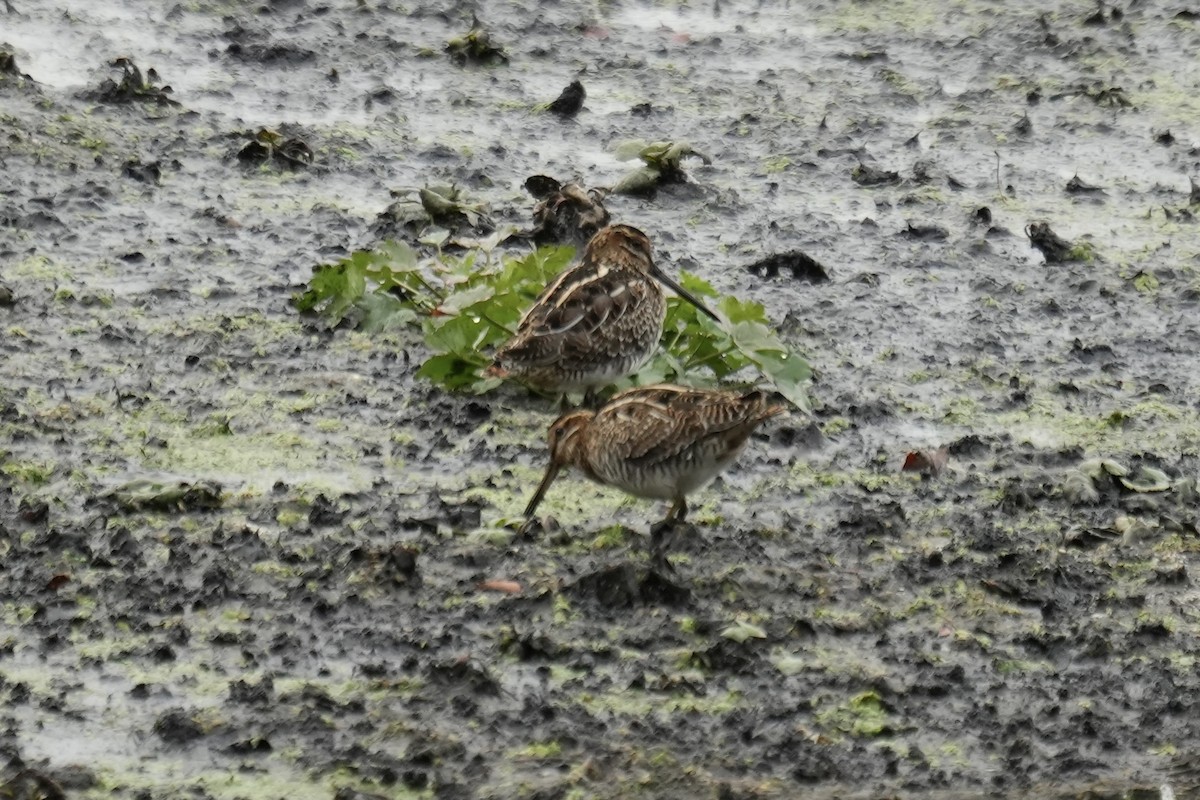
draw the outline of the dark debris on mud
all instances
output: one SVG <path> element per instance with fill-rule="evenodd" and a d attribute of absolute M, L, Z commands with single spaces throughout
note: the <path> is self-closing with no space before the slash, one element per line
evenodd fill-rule
<path fill-rule="evenodd" d="M 287 1 L 255 6 L 15 3 L 0 52 L 5 181 L 0 203 L 0 797 L 675 798 L 1183 798 L 1200 796 L 1200 616 L 1197 612 L 1200 438 L 1195 207 L 1194 89 L 1185 82 L 1200 40 L 1193 11 L 1142 4 L 1051 3 L 1049 7 L 834 3 L 770 9 L 754 4 L 502 4 L 487 8 L 486 27 L 459 8 Z M 496 247 L 515 254 L 533 242 L 581 242 L 610 219 L 649 231 L 659 260 L 766 305 L 782 334 L 814 363 L 813 413 L 771 426 L 699 501 L 667 564 L 651 559 L 653 508 L 566 478 L 547 501 L 557 522 L 530 539 L 514 519 L 543 469 L 548 403 L 508 387 L 483 397 L 450 396 L 414 378 L 424 346 L 406 332 L 331 331 L 296 316 L 288 302 L 318 264 L 394 237 L 430 251 L 521 229 Z M 630 138 L 705 157 L 686 174 L 650 175 L 642 196 L 609 192 L 627 171 L 614 154 Z M 89 72 L 107 59 L 120 78 Z"/>

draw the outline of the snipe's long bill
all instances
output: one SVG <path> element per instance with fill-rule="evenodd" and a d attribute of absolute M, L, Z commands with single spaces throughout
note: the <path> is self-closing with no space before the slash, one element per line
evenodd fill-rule
<path fill-rule="evenodd" d="M 705 315 L 717 322 L 721 322 L 720 318 L 701 301 L 692 294 L 686 290 L 673 279 L 667 275 L 656 265 L 651 264 L 650 274 L 660 282 L 668 287 L 677 295 L 692 305 Z"/>

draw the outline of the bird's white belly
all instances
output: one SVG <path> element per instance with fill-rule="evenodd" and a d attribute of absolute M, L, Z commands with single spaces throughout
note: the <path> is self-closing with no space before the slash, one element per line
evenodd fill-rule
<path fill-rule="evenodd" d="M 708 484 L 736 458 L 737 452 L 732 452 L 719 459 L 683 459 L 651 469 L 639 470 L 624 464 L 620 464 L 609 470 L 595 470 L 605 483 L 635 496 L 650 499 L 674 500 L 679 497 L 686 496 Z"/>

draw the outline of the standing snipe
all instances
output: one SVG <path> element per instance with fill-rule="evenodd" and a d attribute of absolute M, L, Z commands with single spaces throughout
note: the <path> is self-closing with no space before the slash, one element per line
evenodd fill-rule
<path fill-rule="evenodd" d="M 562 415 L 548 429 L 550 464 L 524 514 L 531 519 L 548 489 L 564 466 L 573 466 L 597 483 L 612 486 L 639 497 L 674 501 L 663 523 L 667 526 L 684 521 L 687 511 L 686 496 L 708 483 L 737 457 L 752 432 L 768 419 L 786 411 L 786 406 L 761 389 L 744 392 L 693 389 L 663 384 L 629 389 L 616 395 L 597 411 L 581 410 Z"/>
<path fill-rule="evenodd" d="M 650 239 L 643 232 L 627 225 L 611 225 L 598 231 L 588 244 L 580 264 L 566 270 L 547 286 L 522 318 L 514 336 L 497 350 L 490 374 L 517 377 L 538 389 L 564 393 L 584 390 L 589 398 L 594 390 L 635 372 L 651 358 L 662 334 L 666 305 L 659 281 L 714 320 L 718 317 L 661 271 L 653 262 Z"/>

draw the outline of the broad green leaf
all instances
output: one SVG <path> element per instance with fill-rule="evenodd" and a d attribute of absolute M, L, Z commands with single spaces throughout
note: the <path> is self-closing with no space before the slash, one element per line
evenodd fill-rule
<path fill-rule="evenodd" d="M 665 163 L 677 146 L 674 142 L 666 141 L 661 141 L 648 144 L 642 148 L 638 155 L 643 161 L 652 166 L 656 166 Z"/>
<path fill-rule="evenodd" d="M 432 229 L 427 232 L 419 239 L 419 243 L 435 247 L 439 247 L 446 242 L 450 235 L 450 231 L 445 229 Z"/>
<path fill-rule="evenodd" d="M 394 272 L 410 271 L 416 269 L 418 265 L 417 253 L 407 243 L 402 241 L 389 240 L 377 245 L 377 250 L 387 268 Z"/>
<path fill-rule="evenodd" d="M 452 317 L 430 318 L 426 328 L 426 344 L 436 352 L 462 355 L 472 349 L 479 332 L 479 325 L 470 317 Z"/>
<path fill-rule="evenodd" d="M 648 146 L 645 140 L 634 139 L 620 142 L 614 147 L 615 157 L 621 161 L 629 161 L 641 157 L 642 153 Z"/>
<path fill-rule="evenodd" d="M 428 358 L 416 372 L 417 377 L 423 378 L 453 390 L 466 388 L 471 386 L 480 380 L 478 365 L 464 359 L 452 353 L 445 353 Z"/>
<path fill-rule="evenodd" d="M 317 310 L 329 318 L 333 326 L 340 322 L 347 312 L 365 293 L 366 281 L 363 273 L 369 259 L 356 254 L 335 264 L 317 267 L 309 284 L 309 288 L 294 301 L 300 311 Z"/>
<path fill-rule="evenodd" d="M 679 375 L 678 364 L 668 353 L 660 352 L 631 377 L 628 385 L 651 385 L 666 382 L 670 379 L 674 379 Z"/>
<path fill-rule="evenodd" d="M 765 324 L 759 322 L 742 321 L 733 324 L 730 329 L 730 334 L 737 347 L 745 352 L 761 349 L 772 348 L 778 348 L 780 345 L 776 336 Z"/>
<path fill-rule="evenodd" d="M 765 309 L 761 304 L 751 301 L 744 301 L 732 296 L 728 296 L 721 299 L 718 305 L 718 309 L 731 323 L 748 322 L 757 322 L 766 324 L 768 320 L 766 316 Z"/>
<path fill-rule="evenodd" d="M 708 282 L 688 271 L 681 270 L 679 274 L 680 277 L 679 282 L 683 288 L 699 298 L 710 297 L 717 297 L 718 294 L 714 287 Z"/>
<path fill-rule="evenodd" d="M 808 662 L 805 658 L 798 654 L 783 652 L 778 652 L 771 655 L 768 659 L 783 675 L 788 676 L 798 674 L 805 670 L 808 666 Z"/>
<path fill-rule="evenodd" d="M 576 249 L 571 245 L 562 245 L 544 248 L 540 248 L 532 253 L 526 258 L 536 264 L 536 273 L 530 277 L 540 283 L 547 284 L 559 275 L 575 259 Z"/>
<path fill-rule="evenodd" d="M 359 323 L 360 328 L 366 332 L 372 333 L 392 329 L 398 329 L 411 325 L 418 317 L 417 313 L 407 304 L 398 298 L 388 293 L 373 292 L 365 296 L 358 304 L 364 315 Z"/>
<path fill-rule="evenodd" d="M 494 286 L 486 283 L 482 283 L 474 287 L 455 292 L 446 297 L 438 307 L 441 312 L 448 315 L 460 315 L 464 310 L 490 299 L 494 296 L 495 292 Z"/>
<path fill-rule="evenodd" d="M 475 394 L 484 394 L 500 386 L 505 381 L 501 378 L 484 376 L 476 379 L 474 383 L 469 386 L 463 387 Z"/>

